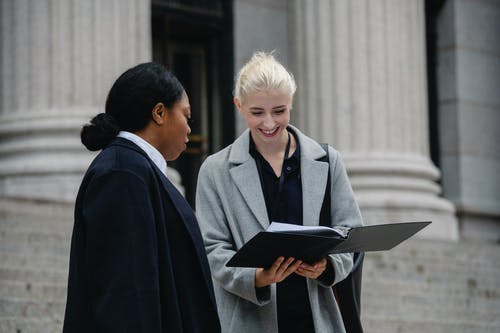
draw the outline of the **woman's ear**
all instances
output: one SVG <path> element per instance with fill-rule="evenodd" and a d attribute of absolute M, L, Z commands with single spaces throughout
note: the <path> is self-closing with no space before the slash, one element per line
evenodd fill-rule
<path fill-rule="evenodd" d="M 239 111 L 241 107 L 241 105 L 237 97 L 234 97 L 233 100 L 234 105 L 236 106 Z"/>
<path fill-rule="evenodd" d="M 152 118 L 155 123 L 159 125 L 161 125 L 165 122 L 166 118 L 166 110 L 163 103 L 160 102 L 155 105 L 152 110 Z"/>

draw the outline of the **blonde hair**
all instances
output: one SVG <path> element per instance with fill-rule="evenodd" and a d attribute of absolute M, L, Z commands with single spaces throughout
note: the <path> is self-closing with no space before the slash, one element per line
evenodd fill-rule
<path fill-rule="evenodd" d="M 244 104 L 245 100 L 249 93 L 265 91 L 279 90 L 284 93 L 293 96 L 296 90 L 296 84 L 292 74 L 279 62 L 275 58 L 272 51 L 268 53 L 259 51 L 254 53 L 252 57 L 240 70 L 237 76 L 235 85 L 234 96 L 239 100 L 241 104 Z"/>

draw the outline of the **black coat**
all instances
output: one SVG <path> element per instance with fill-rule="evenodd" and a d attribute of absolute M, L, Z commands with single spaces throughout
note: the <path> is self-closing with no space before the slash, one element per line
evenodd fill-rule
<path fill-rule="evenodd" d="M 126 139 L 118 138 L 95 158 L 85 175 L 76 200 L 74 229 L 72 237 L 67 301 L 63 332 L 219 332 L 220 328 L 209 268 L 202 239 L 196 219 L 191 208 L 181 195 L 141 149 Z"/>

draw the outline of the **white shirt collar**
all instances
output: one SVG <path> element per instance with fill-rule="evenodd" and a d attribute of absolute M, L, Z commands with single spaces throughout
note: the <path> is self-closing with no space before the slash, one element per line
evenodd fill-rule
<path fill-rule="evenodd" d="M 130 132 L 126 131 L 120 131 L 117 136 L 128 140 L 134 143 L 142 149 L 154 163 L 162 172 L 167 177 L 167 163 L 161 154 L 156 148 L 146 141 L 140 137 Z"/>

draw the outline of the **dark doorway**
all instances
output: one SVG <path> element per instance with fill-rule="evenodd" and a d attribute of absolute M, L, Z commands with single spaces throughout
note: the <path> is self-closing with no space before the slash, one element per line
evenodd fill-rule
<path fill-rule="evenodd" d="M 233 68 L 232 19 L 232 1 L 186 1 L 152 0 L 153 60 L 162 63 L 172 70 L 182 83 L 188 94 L 190 100 L 193 123 L 188 148 L 177 161 L 168 163 L 181 174 L 186 199 L 194 206 L 197 176 L 201 164 L 208 154 L 217 151 L 234 140 L 234 113 L 232 102 Z"/>

